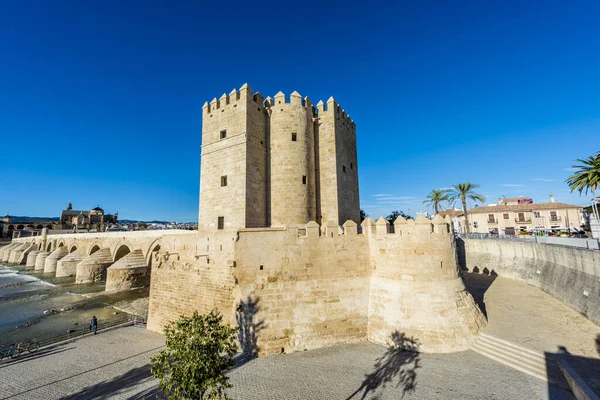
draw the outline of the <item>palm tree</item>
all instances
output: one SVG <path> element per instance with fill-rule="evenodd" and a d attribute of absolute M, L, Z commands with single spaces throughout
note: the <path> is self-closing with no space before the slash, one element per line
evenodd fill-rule
<path fill-rule="evenodd" d="M 587 194 L 589 189 L 594 195 L 600 184 L 600 152 L 595 155 L 589 157 L 585 159 L 577 159 L 576 161 L 581 164 L 572 166 L 575 169 L 579 169 L 572 175 L 566 179 L 566 182 L 569 186 L 572 192 L 576 190 L 580 192 L 580 196 L 585 188 L 585 194 Z"/>
<path fill-rule="evenodd" d="M 435 213 L 434 215 L 438 214 L 440 210 L 440 203 L 444 201 L 448 201 L 449 198 L 447 193 L 443 190 L 439 189 L 433 189 L 423 202 L 434 209 Z"/>
<path fill-rule="evenodd" d="M 481 203 L 485 202 L 485 197 L 482 195 L 475 192 L 473 190 L 481 186 L 480 185 L 468 182 L 464 183 L 453 185 L 453 189 L 450 189 L 447 193 L 450 201 L 454 202 L 459 199 L 460 199 L 465 217 L 465 228 L 467 234 L 470 230 L 468 216 L 467 204 L 467 200 L 470 200 Z"/>

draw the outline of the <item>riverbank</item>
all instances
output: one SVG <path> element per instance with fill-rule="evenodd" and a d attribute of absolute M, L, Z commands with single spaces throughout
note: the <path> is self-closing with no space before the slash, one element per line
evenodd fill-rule
<path fill-rule="evenodd" d="M 136 289 L 124 292 L 109 293 L 105 291 L 105 282 L 85 284 L 76 284 L 73 277 L 60 278 L 38 271 L 27 270 L 24 266 L 7 265 L 3 262 L 0 266 L 0 344 L 4 344 L 33 339 L 37 340 L 75 330 L 85 329 L 93 315 L 101 322 L 111 320 L 124 313 L 143 317 L 147 315 L 148 295 L 148 288 Z"/>

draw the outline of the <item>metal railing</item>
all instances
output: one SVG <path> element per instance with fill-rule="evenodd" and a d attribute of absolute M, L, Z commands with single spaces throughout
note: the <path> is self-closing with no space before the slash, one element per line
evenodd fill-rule
<path fill-rule="evenodd" d="M 531 219 L 517 219 L 516 217 L 515 221 L 516 223 L 520 223 L 529 224 L 532 222 Z"/>
<path fill-rule="evenodd" d="M 38 337 L 33 337 L 29 339 L 36 342 L 42 347 L 49 346 L 61 342 L 68 341 L 87 336 L 92 335 L 94 330 L 90 329 L 89 320 L 87 323 L 67 329 L 64 333 L 59 333 Z M 114 318 L 98 320 L 98 326 L 97 331 L 100 332 L 111 328 L 128 326 L 146 324 L 146 319 L 142 317 L 126 314 L 122 314 L 119 316 Z"/>
<path fill-rule="evenodd" d="M 472 233 L 468 234 L 464 233 L 456 234 L 457 237 L 464 239 L 482 239 L 501 240 L 527 242 L 538 243 L 580 248 L 591 250 L 600 250 L 600 240 L 591 238 L 562 237 L 521 235 L 521 234 L 512 235 L 481 233 Z"/>

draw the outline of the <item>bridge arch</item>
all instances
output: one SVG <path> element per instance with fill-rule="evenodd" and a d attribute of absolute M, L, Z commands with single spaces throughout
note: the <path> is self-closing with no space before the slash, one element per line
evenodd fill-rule
<path fill-rule="evenodd" d="M 91 255 L 97 251 L 100 250 L 101 247 L 100 246 L 98 243 L 95 243 L 91 245 L 88 252 L 88 256 Z"/>
<path fill-rule="evenodd" d="M 125 243 L 121 242 L 116 246 L 113 252 L 113 261 L 115 262 L 131 252 L 132 251 L 129 245 Z"/>
<path fill-rule="evenodd" d="M 58 243 L 57 248 L 63 247 L 65 244 L 63 240 L 60 240 Z"/>
<path fill-rule="evenodd" d="M 22 224 L 18 224 L 17 226 L 17 230 L 22 230 L 24 229 L 24 225 Z"/>
<path fill-rule="evenodd" d="M 36 226 L 36 229 L 41 229 L 39 230 L 43 229 L 43 225 L 39 224 Z"/>
<path fill-rule="evenodd" d="M 72 245 L 69 251 L 69 253 L 72 253 L 78 249 L 76 245 Z"/>
<path fill-rule="evenodd" d="M 160 250 L 161 246 L 161 242 L 162 238 L 159 238 L 155 240 L 150 244 L 145 252 L 145 257 L 146 265 L 151 266 L 152 252 Z"/>
<path fill-rule="evenodd" d="M 52 247 L 52 243 L 50 240 L 47 244 L 46 249 L 47 253 L 49 251 L 51 251 Z"/>

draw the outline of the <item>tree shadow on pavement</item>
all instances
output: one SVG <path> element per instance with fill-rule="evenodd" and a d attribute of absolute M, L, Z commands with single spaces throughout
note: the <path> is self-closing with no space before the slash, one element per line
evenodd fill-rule
<path fill-rule="evenodd" d="M 236 310 L 236 316 L 239 330 L 238 333 L 238 338 L 241 348 L 241 354 L 234 358 L 236 368 L 240 366 L 257 356 L 259 351 L 258 340 L 257 336 L 259 331 L 263 329 L 265 324 L 264 320 L 256 321 L 256 315 L 260 309 L 259 307 L 260 297 L 252 299 L 249 295 L 246 301 L 241 301 Z"/>
<path fill-rule="evenodd" d="M 142 382 L 153 379 L 150 370 L 150 364 L 146 364 L 146 365 L 132 369 L 122 375 L 95 385 L 87 387 L 80 391 L 69 396 L 63 397 L 64 400 L 85 399 L 105 399 L 114 396 L 118 393 L 134 387 Z M 161 394 L 158 390 L 156 394 Z"/>
<path fill-rule="evenodd" d="M 418 349 L 418 340 L 412 337 L 408 337 L 403 333 L 396 331 L 391 335 L 392 343 L 383 355 L 376 360 L 373 372 L 366 375 L 364 380 L 359 388 L 345 400 L 349 400 L 360 395 L 360 399 L 365 399 L 370 393 L 374 393 L 380 388 L 385 388 L 387 384 L 395 384 L 395 388 L 402 387 L 402 398 L 407 393 L 415 390 L 416 386 L 417 372 L 421 358 Z"/>

